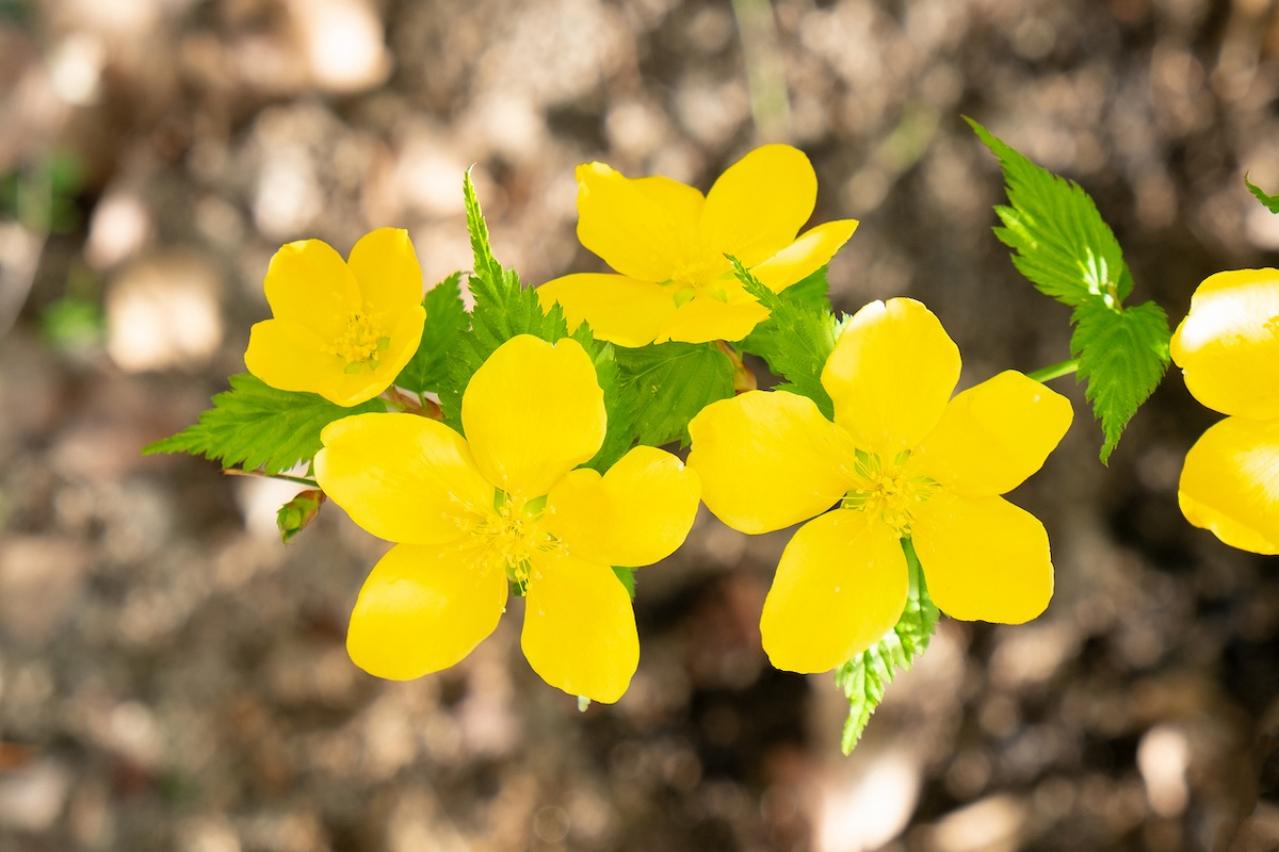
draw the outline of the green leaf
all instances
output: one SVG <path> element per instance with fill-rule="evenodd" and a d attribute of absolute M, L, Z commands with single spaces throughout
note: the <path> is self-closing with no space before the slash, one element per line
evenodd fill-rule
<path fill-rule="evenodd" d="M 1132 280 L 1113 232 L 1099 213 L 1093 199 L 1076 183 L 1058 176 L 1031 161 L 970 118 L 964 118 L 984 144 L 1000 159 L 1010 204 L 995 207 L 1003 226 L 994 229 L 999 240 L 1014 251 L 1013 265 L 1044 294 L 1073 307 L 1100 296 L 1112 305 L 1120 302 L 1131 290 Z"/>
<path fill-rule="evenodd" d="M 631 447 L 634 436 L 635 407 L 628 404 L 621 386 L 620 370 L 612 346 L 593 337 L 588 326 L 582 324 L 570 334 L 562 309 L 557 305 L 544 312 L 533 289 L 523 287 L 515 271 L 502 266 L 492 251 L 488 228 L 468 171 L 463 184 L 467 222 L 474 258 L 474 269 L 468 284 L 474 303 L 469 319 L 469 333 L 459 334 L 448 352 L 437 390 L 445 422 L 461 431 L 461 400 L 471 376 L 500 345 L 519 334 L 531 334 L 551 342 L 570 336 L 581 345 L 594 362 L 598 381 L 603 392 L 608 420 L 608 431 L 602 447 L 588 465 L 602 472 Z"/>
<path fill-rule="evenodd" d="M 1244 181 L 1247 188 L 1271 213 L 1279 214 L 1279 195 L 1270 195 L 1265 192 L 1259 187 L 1251 182 L 1245 173 Z"/>
<path fill-rule="evenodd" d="M 458 336 L 455 350 L 449 354 L 446 369 L 438 390 L 445 421 L 460 430 L 461 397 L 472 375 L 501 344 L 518 334 L 531 334 L 553 342 L 569 334 L 561 308 L 556 306 L 548 313 L 543 311 L 534 290 L 523 287 L 515 271 L 504 267 L 496 259 L 491 248 L 488 229 L 469 171 L 464 178 L 464 200 L 468 227 L 474 258 L 474 270 L 467 283 L 475 304 L 470 315 L 470 333 Z"/>
<path fill-rule="evenodd" d="M 221 462 L 225 468 L 240 466 L 248 470 L 260 469 L 269 474 L 279 473 L 313 457 L 321 447 L 320 432 L 328 423 L 345 416 L 366 412 L 385 411 L 385 405 L 376 399 L 348 408 L 338 406 L 315 394 L 282 391 L 272 388 L 247 372 L 229 377 L 231 390 L 214 395 L 211 408 L 202 413 L 197 423 L 174 435 L 143 448 L 143 455 L 182 453 L 197 455 Z"/>
<path fill-rule="evenodd" d="M 748 292 L 770 311 L 770 317 L 762 322 L 740 344 L 742 350 L 763 358 L 773 373 L 785 379 L 786 383 L 774 388 L 803 395 L 813 400 L 828 418 L 833 418 L 833 403 L 820 381 L 822 370 L 835 344 L 839 324 L 830 309 L 825 267 L 779 293 L 773 291 L 761 282 L 735 258 L 730 258 L 736 275 Z"/>
<path fill-rule="evenodd" d="M 427 391 L 436 391 L 444 383 L 449 361 L 460 337 L 465 333 L 470 322 L 460 295 L 461 272 L 449 276 L 428 291 L 423 302 L 426 312 L 426 321 L 417 351 L 395 380 L 396 385 L 421 394 Z"/>
<path fill-rule="evenodd" d="M 836 685 L 844 691 L 849 703 L 849 711 L 841 737 L 841 749 L 847 756 L 856 745 L 875 710 L 882 701 L 887 688 L 899 671 L 908 669 L 927 649 L 939 618 L 939 612 L 928 593 L 923 572 L 910 540 L 903 539 L 902 544 L 910 573 L 910 591 L 906 605 L 897 624 L 878 642 L 839 667 L 835 672 Z"/>
<path fill-rule="evenodd" d="M 626 407 L 622 414 L 638 443 L 659 446 L 676 441 L 687 442 L 687 423 L 707 404 L 733 395 L 734 363 L 714 343 L 698 344 L 673 342 L 632 349 L 620 348 L 613 351 L 620 370 L 620 390 Z"/>
<path fill-rule="evenodd" d="M 1076 327 L 1071 339 L 1071 351 L 1079 360 L 1078 378 L 1087 382 L 1086 396 L 1101 424 L 1105 440 L 1101 452 L 1101 461 L 1107 462 L 1127 423 L 1160 382 L 1168 366 L 1170 333 L 1166 314 L 1158 304 L 1150 302 L 1116 311 L 1097 301 L 1089 301 L 1076 307 L 1072 319 Z"/>

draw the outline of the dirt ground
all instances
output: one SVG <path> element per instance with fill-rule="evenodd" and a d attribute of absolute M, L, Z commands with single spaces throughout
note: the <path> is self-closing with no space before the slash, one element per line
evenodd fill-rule
<path fill-rule="evenodd" d="M 863 225 L 830 269 L 836 306 L 850 312 L 871 299 L 910 294 L 936 310 L 965 355 L 965 386 L 1006 368 L 1033 369 L 1067 357 L 1067 313 L 1020 280 L 990 230 L 1002 191 L 996 166 L 960 120 L 968 113 L 1045 165 L 1083 182 L 1116 230 L 1137 280 L 1135 299 L 1156 298 L 1178 321 L 1197 282 L 1214 270 L 1274 263 L 1279 224 L 1242 190 L 1242 174 L 1279 189 L 1279 11 L 1271 0 L 899 0 L 741 0 L 730 2 L 502 0 L 0 0 L 0 794 L 0 851 L 258 852 L 466 850 L 1279 850 L 1279 562 L 1230 550 L 1182 520 L 1175 495 L 1182 455 L 1212 419 L 1171 375 L 1136 419 L 1107 468 L 1096 461 L 1100 437 L 1072 378 L 1054 383 L 1076 402 L 1076 425 L 1042 472 L 1013 496 L 1049 527 L 1057 573 L 1057 595 L 1044 617 L 1016 629 L 945 621 L 926 658 L 896 684 L 851 758 L 837 751 L 844 704 L 829 678 L 776 673 L 760 653 L 757 616 L 785 534 L 745 538 L 703 513 L 685 549 L 639 576 L 638 619 L 644 653 L 630 693 L 617 706 L 588 708 L 539 682 L 518 652 L 518 612 L 456 670 L 404 685 L 378 682 L 352 667 L 342 647 L 345 620 L 364 574 L 383 548 L 332 507 L 286 547 L 272 525 L 287 484 L 221 476 L 214 465 L 186 458 L 141 458 L 138 448 L 189 423 L 241 362 L 250 323 L 266 315 L 260 280 L 272 250 L 289 239 L 318 236 L 345 250 L 370 226 L 409 226 L 431 281 L 469 264 L 459 180 L 472 163 L 499 256 L 531 282 L 599 266 L 575 242 L 573 165 L 589 158 L 704 185 L 758 140 L 786 139 L 809 152 L 822 183 L 816 220 L 853 215 Z"/>

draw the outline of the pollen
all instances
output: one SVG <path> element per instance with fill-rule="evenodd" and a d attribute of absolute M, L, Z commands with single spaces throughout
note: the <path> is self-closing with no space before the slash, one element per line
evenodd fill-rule
<path fill-rule="evenodd" d="M 474 535 L 486 541 L 492 558 L 504 566 L 509 579 L 522 587 L 526 586 L 531 576 L 534 553 L 551 551 L 559 546 L 558 540 L 544 529 L 542 515 L 546 502 L 545 497 L 528 500 L 520 500 L 498 490 L 495 497 L 493 511 L 485 516 L 472 531 Z"/>
<path fill-rule="evenodd" d="M 909 535 L 914 512 L 918 506 L 925 502 L 938 487 L 938 483 L 930 477 L 920 475 L 908 469 L 909 452 L 903 452 L 887 464 L 876 454 L 858 450 L 854 467 L 856 475 L 854 486 L 847 492 L 841 504 L 845 508 L 868 512 L 878 517 L 901 536 Z"/>
<path fill-rule="evenodd" d="M 329 351 L 346 362 L 348 370 L 375 367 L 379 356 L 389 347 L 390 339 L 385 333 L 378 316 L 358 311 L 349 316 L 345 326 L 339 335 L 330 343 Z"/>

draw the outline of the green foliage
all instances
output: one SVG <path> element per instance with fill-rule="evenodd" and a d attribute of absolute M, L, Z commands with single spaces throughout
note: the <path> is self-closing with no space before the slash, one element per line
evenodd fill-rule
<path fill-rule="evenodd" d="M 995 207 L 1003 226 L 994 230 L 999 239 L 1014 251 L 1013 265 L 1043 293 L 1073 308 L 1071 350 L 1079 362 L 1078 379 L 1087 384 L 1086 396 L 1104 432 L 1100 458 L 1106 464 L 1127 423 L 1156 387 L 1167 369 L 1170 332 L 1164 311 L 1154 302 L 1126 308 L 1123 303 L 1133 289 L 1133 277 L 1125 262 L 1119 244 L 1088 194 L 1077 184 L 1057 176 L 1034 163 L 972 120 L 967 119 L 974 132 L 1000 160 L 1010 204 Z"/>
<path fill-rule="evenodd" d="M 272 388 L 247 372 L 230 377 L 231 390 L 214 395 L 211 407 L 201 415 L 197 423 L 174 435 L 144 447 L 143 455 L 178 453 L 187 453 L 218 461 L 226 468 L 241 466 L 248 470 L 260 469 L 269 474 L 279 473 L 311 459 L 321 447 L 320 434 L 324 426 L 341 417 L 366 412 L 385 411 L 385 405 L 376 399 L 348 408 L 338 406 L 315 394 L 282 391 Z"/>
<path fill-rule="evenodd" d="M 449 358 L 468 327 L 468 318 L 460 293 L 461 272 L 450 275 L 426 293 L 423 303 L 426 313 L 426 320 L 419 345 L 413 357 L 395 380 L 395 384 L 420 394 L 440 387 L 445 380 Z"/>
<path fill-rule="evenodd" d="M 770 311 L 770 317 L 758 325 L 740 345 L 743 350 L 763 358 L 772 372 L 787 381 L 774 389 L 796 393 L 811 398 L 827 417 L 833 417 L 833 403 L 820 381 L 822 371 L 837 339 L 838 322 L 830 309 L 825 267 L 778 293 L 763 284 L 735 258 L 730 258 L 736 275 L 748 292 Z"/>
<path fill-rule="evenodd" d="M 75 199 L 83 184 L 83 169 L 77 156 L 68 152 L 57 152 L 46 156 L 29 168 L 0 176 L 0 212 L 15 217 L 27 228 L 37 232 L 64 234 L 73 231 L 79 224 L 80 218 Z"/>
<path fill-rule="evenodd" d="M 922 569 L 909 539 L 902 539 L 902 545 L 910 572 L 910 591 L 906 605 L 897 624 L 878 642 L 839 667 L 835 674 L 836 683 L 849 700 L 849 712 L 842 731 L 841 748 L 847 756 L 857 744 L 873 713 L 883 699 L 886 690 L 898 672 L 908 669 L 927 649 L 939 618 L 939 611 L 928 594 Z"/>
<path fill-rule="evenodd" d="M 1087 383 L 1086 396 L 1101 424 L 1105 439 L 1100 453 L 1103 463 L 1107 462 L 1127 423 L 1158 385 L 1168 367 L 1170 334 L 1166 313 L 1157 303 L 1149 302 L 1117 311 L 1097 302 L 1085 302 L 1075 309 L 1072 320 L 1075 326 L 1070 345 L 1072 353 L 1079 359 L 1078 378 Z"/>
<path fill-rule="evenodd" d="M 1077 183 L 1062 178 L 1039 166 L 989 132 L 975 120 L 965 118 L 976 134 L 1000 160 L 1010 204 L 995 207 L 1004 227 L 994 229 L 997 238 L 1016 253 L 1013 260 L 1015 267 L 1043 293 L 1073 307 L 1097 297 L 1107 297 L 1116 304 L 1126 297 L 1132 286 L 1117 239 L 1100 215 L 1091 197 Z"/>
<path fill-rule="evenodd" d="M 488 228 L 476 195 L 469 171 L 464 178 L 464 196 L 468 230 L 474 257 L 474 268 L 468 283 L 474 304 L 470 317 L 470 333 L 457 336 L 455 351 L 447 354 L 447 366 L 437 389 L 446 423 L 461 430 L 461 399 L 471 376 L 502 343 L 520 334 L 530 334 L 552 342 L 568 335 L 567 323 L 558 305 L 549 312 L 544 312 L 533 289 L 523 287 L 515 271 L 501 265 L 492 252 Z M 583 338 L 592 344 L 586 350 L 598 360 L 601 346 L 587 335 Z"/>
<path fill-rule="evenodd" d="M 65 351 L 74 351 L 94 345 L 101 341 L 105 332 L 105 318 L 99 301 L 75 295 L 66 295 L 45 307 L 40 316 L 41 329 L 45 337 L 55 348 Z"/>
<path fill-rule="evenodd" d="M 1273 195 L 1268 194 L 1259 187 L 1251 182 L 1245 174 L 1244 182 L 1247 188 L 1271 213 L 1279 214 L 1279 194 Z"/>
<path fill-rule="evenodd" d="M 676 441 L 687 442 L 687 423 L 704 407 L 714 401 L 732 396 L 734 367 L 728 356 L 714 344 L 698 344 L 672 342 L 635 349 L 617 349 L 615 354 L 620 370 L 620 380 L 629 429 L 640 443 L 658 446 Z"/>

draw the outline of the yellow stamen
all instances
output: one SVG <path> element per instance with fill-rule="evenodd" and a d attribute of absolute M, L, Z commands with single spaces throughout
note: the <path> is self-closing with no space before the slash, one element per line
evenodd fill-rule
<path fill-rule="evenodd" d="M 846 508 L 869 512 L 879 516 L 883 522 L 903 536 L 909 535 L 914 509 L 929 498 L 939 484 L 929 477 L 914 474 L 906 469 L 909 452 L 901 453 L 887 465 L 877 455 L 858 450 L 855 465 L 857 482 L 846 494 L 841 504 Z"/>

